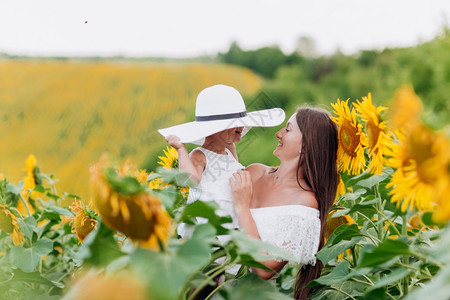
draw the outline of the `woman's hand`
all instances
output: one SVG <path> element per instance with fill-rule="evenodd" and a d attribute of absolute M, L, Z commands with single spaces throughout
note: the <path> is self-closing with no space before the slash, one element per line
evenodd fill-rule
<path fill-rule="evenodd" d="M 178 149 L 182 148 L 186 146 L 184 144 L 180 142 L 180 138 L 178 136 L 172 135 L 170 135 L 166 137 L 166 140 L 168 144 L 177 150 L 180 150 Z"/>
<path fill-rule="evenodd" d="M 233 174 L 233 177 L 229 179 L 231 189 L 233 196 L 233 200 L 236 212 L 238 215 L 240 210 L 244 209 L 245 210 L 249 210 L 250 204 L 252 197 L 252 182 L 250 173 L 247 171 L 242 171 L 240 170 Z"/>

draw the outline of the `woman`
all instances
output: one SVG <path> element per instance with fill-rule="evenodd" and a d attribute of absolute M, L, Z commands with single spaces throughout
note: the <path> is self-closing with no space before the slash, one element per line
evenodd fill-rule
<path fill-rule="evenodd" d="M 316 262 L 315 253 L 324 245 L 324 230 L 329 209 L 334 202 L 339 178 L 337 173 L 336 158 L 338 143 L 337 128 L 327 111 L 316 108 L 302 107 L 293 114 L 285 127 L 276 133 L 279 142 L 273 154 L 280 159 L 280 166 L 276 168 L 258 164 L 252 164 L 244 171 L 238 171 L 230 181 L 236 213 L 238 219 L 239 227 L 247 232 L 251 236 L 273 244 L 285 249 L 296 257 L 300 265 L 295 288 L 295 299 L 305 299 L 310 290 L 304 288 L 308 282 L 320 276 L 322 265 L 320 261 Z M 267 266 L 276 271 L 280 271 L 287 262 L 273 260 L 262 262 Z M 267 279 L 273 277 L 275 273 L 260 269 L 252 270 L 262 278 Z"/>

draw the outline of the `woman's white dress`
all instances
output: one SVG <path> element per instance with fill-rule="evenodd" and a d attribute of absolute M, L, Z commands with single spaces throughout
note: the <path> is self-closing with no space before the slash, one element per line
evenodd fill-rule
<path fill-rule="evenodd" d="M 261 240 L 283 249 L 294 257 L 296 261 L 291 261 L 288 263 L 295 263 L 300 265 L 315 264 L 316 260 L 315 255 L 318 249 L 320 238 L 320 231 L 321 225 L 319 211 L 313 208 L 301 205 L 285 205 L 281 206 L 277 206 L 256 208 L 250 209 L 253 218 L 258 230 Z"/>

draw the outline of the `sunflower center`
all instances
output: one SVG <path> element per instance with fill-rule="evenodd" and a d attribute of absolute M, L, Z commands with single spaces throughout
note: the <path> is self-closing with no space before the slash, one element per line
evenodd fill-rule
<path fill-rule="evenodd" d="M 371 120 L 369 120 L 366 124 L 367 133 L 369 142 L 369 149 L 372 150 L 374 149 L 377 144 L 380 132 L 381 131 L 379 127 Z"/>
<path fill-rule="evenodd" d="M 178 160 L 178 158 L 175 158 L 173 159 L 172 168 L 178 169 L 179 165 Z"/>
<path fill-rule="evenodd" d="M 357 130 L 349 121 L 345 120 L 344 121 L 339 129 L 339 133 L 341 145 L 343 149 L 346 154 L 352 157 L 356 157 L 357 155 L 356 150 L 358 145 L 360 141 L 360 136 L 356 134 L 359 132 Z"/>

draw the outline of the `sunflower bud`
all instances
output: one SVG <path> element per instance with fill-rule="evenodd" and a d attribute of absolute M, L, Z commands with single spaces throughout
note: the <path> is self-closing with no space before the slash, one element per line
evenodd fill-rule
<path fill-rule="evenodd" d="M 8 206 L 4 205 L 0 205 L 0 230 L 4 231 L 10 234 L 10 236 L 15 246 L 16 245 L 20 245 L 23 241 L 24 236 L 22 232 L 20 232 L 18 223 L 17 222 L 17 217 L 9 210 Z"/>
<path fill-rule="evenodd" d="M 77 214 L 73 217 L 69 217 L 70 221 L 72 224 L 72 232 L 75 232 L 80 242 L 82 242 L 90 232 L 92 232 L 96 225 L 97 221 L 96 217 L 97 215 L 93 209 L 88 206 L 83 205 L 80 201 L 76 201 L 68 208 L 73 212 Z"/>
<path fill-rule="evenodd" d="M 14 228 L 12 221 L 13 221 L 11 216 L 6 209 L 2 209 L 1 211 L 0 209 L 0 230 L 8 233 L 12 233 Z"/>
<path fill-rule="evenodd" d="M 106 159 L 102 158 L 101 162 L 95 167 L 91 168 L 91 179 L 93 195 L 96 206 L 104 222 L 110 227 L 121 232 L 135 241 L 139 241 L 142 246 L 153 249 L 157 249 L 160 242 L 167 242 L 171 229 L 171 218 L 162 206 L 159 198 L 153 195 L 149 194 L 136 178 L 128 174 L 119 174 L 114 168 L 105 168 L 106 163 Z"/>

